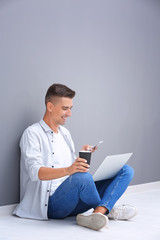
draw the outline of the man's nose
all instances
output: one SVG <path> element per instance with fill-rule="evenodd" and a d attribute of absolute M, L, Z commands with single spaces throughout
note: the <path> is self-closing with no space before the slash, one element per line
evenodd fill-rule
<path fill-rule="evenodd" d="M 67 116 L 71 116 L 72 115 L 71 110 L 72 109 L 68 109 L 67 114 Z"/>

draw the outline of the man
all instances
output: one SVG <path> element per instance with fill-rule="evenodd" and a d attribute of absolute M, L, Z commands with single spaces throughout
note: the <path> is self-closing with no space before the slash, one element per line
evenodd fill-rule
<path fill-rule="evenodd" d="M 126 165 L 120 171 L 113 179 L 100 181 L 94 183 L 92 176 L 88 172 L 89 166 L 84 158 L 76 158 L 75 155 L 74 143 L 68 130 L 61 125 L 65 124 L 67 118 L 71 116 L 72 102 L 75 92 L 70 89 L 66 86 L 61 84 L 53 84 L 48 90 L 45 97 L 46 111 L 43 120 L 27 128 L 24 132 L 20 141 L 21 156 L 20 191 L 20 201 L 13 213 L 20 217 L 43 220 L 47 220 L 48 218 L 59 219 L 69 216 L 76 216 L 77 224 L 96 230 L 103 228 L 108 223 L 108 217 L 116 219 L 131 219 L 136 213 L 136 209 L 131 206 L 125 206 L 113 208 L 115 203 L 124 192 L 128 186 L 133 176 L 133 169 Z M 82 150 L 92 149 L 91 145 L 84 145 Z M 92 208 L 94 209 L 93 213 L 88 214 L 82 214 Z"/>

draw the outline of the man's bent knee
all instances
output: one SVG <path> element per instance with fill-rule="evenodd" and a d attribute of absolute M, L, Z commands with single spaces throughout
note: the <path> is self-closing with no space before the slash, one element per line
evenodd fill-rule
<path fill-rule="evenodd" d="M 81 186 L 81 185 L 92 184 L 94 183 L 93 178 L 91 174 L 87 172 L 83 173 L 77 172 L 79 173 L 76 173 L 70 176 L 70 177 L 74 183 L 75 184 Z"/>
<path fill-rule="evenodd" d="M 92 175 L 90 173 L 86 172 L 85 173 L 77 172 L 78 173 L 73 173 L 75 174 L 71 175 L 74 180 L 82 180 L 80 181 L 84 180 L 86 181 L 89 180 L 93 180 Z"/>
<path fill-rule="evenodd" d="M 131 181 L 134 175 L 134 169 L 130 166 L 128 165 L 124 165 L 124 167 L 122 169 L 125 175 L 129 178 L 130 178 Z"/>

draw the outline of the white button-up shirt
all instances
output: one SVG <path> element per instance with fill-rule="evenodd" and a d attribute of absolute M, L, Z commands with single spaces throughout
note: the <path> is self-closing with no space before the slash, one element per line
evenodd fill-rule
<path fill-rule="evenodd" d="M 20 217 L 27 218 L 37 219 L 42 220 L 48 220 L 47 212 L 48 208 L 48 203 L 50 192 L 51 184 L 51 180 L 47 181 L 41 181 L 38 176 L 39 169 L 42 167 L 54 167 L 54 144 L 52 144 L 50 140 L 50 136 L 54 134 L 48 125 L 42 120 L 38 123 L 34 124 L 26 129 L 23 134 L 20 141 L 21 156 L 20 167 L 20 202 L 15 209 L 13 213 L 14 214 Z M 73 163 L 75 160 L 75 150 L 73 141 L 69 132 L 66 128 L 60 126 L 59 129 L 71 151 L 72 155 Z"/>

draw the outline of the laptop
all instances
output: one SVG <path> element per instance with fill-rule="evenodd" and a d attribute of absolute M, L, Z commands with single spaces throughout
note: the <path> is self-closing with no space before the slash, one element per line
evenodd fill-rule
<path fill-rule="evenodd" d="M 117 174 L 126 163 L 132 155 L 132 153 L 127 153 L 123 154 L 107 156 L 99 167 L 95 173 L 94 172 L 93 179 L 94 181 L 98 181 L 112 178 Z"/>

